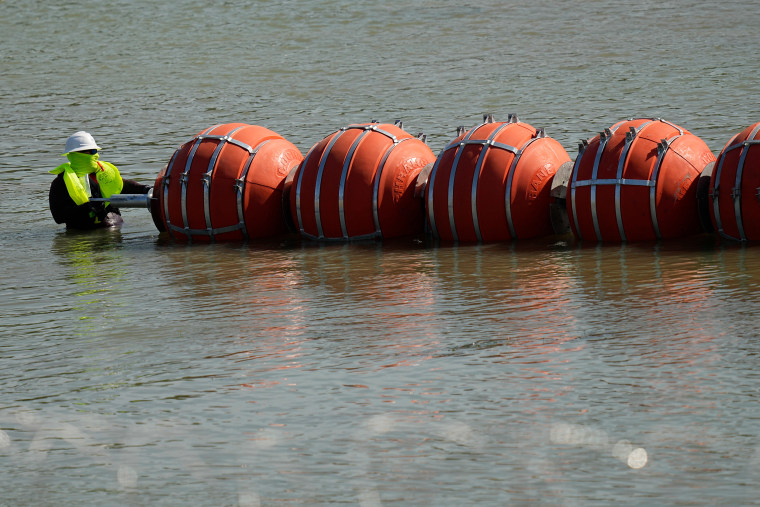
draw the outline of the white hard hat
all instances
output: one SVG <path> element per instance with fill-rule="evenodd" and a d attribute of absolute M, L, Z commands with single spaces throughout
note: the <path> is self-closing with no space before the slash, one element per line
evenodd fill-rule
<path fill-rule="evenodd" d="M 66 141 L 65 148 L 65 152 L 63 155 L 73 152 L 94 149 L 100 150 L 100 147 L 96 143 L 93 137 L 88 132 L 82 131 L 78 131 L 69 137 Z"/>

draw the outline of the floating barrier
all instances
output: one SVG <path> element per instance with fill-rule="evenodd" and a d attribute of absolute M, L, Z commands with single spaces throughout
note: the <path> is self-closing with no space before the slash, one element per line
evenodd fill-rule
<path fill-rule="evenodd" d="M 618 122 L 590 140 L 581 143 L 568 185 L 567 210 L 572 231 L 578 239 L 615 242 L 651 240 L 680 237 L 702 232 L 697 201 L 697 183 L 702 172 L 716 158 L 701 139 L 675 124 L 659 119 L 639 118 Z"/>
<path fill-rule="evenodd" d="M 421 198 L 415 194 L 417 177 L 424 167 L 434 162 L 435 156 L 421 137 L 414 137 L 403 130 L 399 121 L 396 125 L 373 122 L 349 125 L 329 135 L 313 146 L 295 172 L 290 190 L 290 211 L 296 228 L 305 238 L 321 240 L 354 240 L 395 237 L 422 233 L 424 229 L 424 213 Z"/>
<path fill-rule="evenodd" d="M 760 123 L 755 123 L 733 136 L 725 146 L 719 155 L 712 172 L 708 194 L 710 219 L 714 228 L 722 237 L 733 240 L 752 241 L 760 240 L 760 166 Z"/>
<path fill-rule="evenodd" d="M 702 140 L 680 126 L 658 118 L 631 118 L 616 123 L 591 139 L 582 141 L 574 163 L 559 143 L 511 114 L 506 122 L 496 122 L 487 114 L 482 124 L 459 132 L 436 157 L 425 143 L 423 134 L 413 137 L 399 124 L 364 123 L 347 125 L 314 145 L 305 158 L 291 142 L 263 127 L 241 123 L 218 125 L 204 130 L 177 149 L 147 195 L 113 195 L 107 200 L 119 207 L 148 207 L 157 228 L 179 241 L 241 240 L 273 237 L 295 229 L 305 238 L 323 240 L 361 240 L 417 235 L 425 231 L 425 224 L 434 237 L 454 241 L 504 241 L 572 232 L 579 240 L 613 242 L 659 240 L 715 231 L 727 240 L 760 241 L 760 121 L 731 137 L 717 159 Z"/>
<path fill-rule="evenodd" d="M 460 134 L 441 151 L 427 181 L 425 203 L 428 222 L 434 236 L 447 241 L 500 241 L 549 235 L 557 231 L 553 229 L 550 209 L 553 198 L 550 194 L 552 179 L 561 165 L 571 163 L 570 157 L 560 143 L 546 135 L 543 129 L 537 129 L 526 123 L 520 122 L 516 115 L 510 115 L 507 122 L 494 122 L 493 117 L 487 114 L 482 124 Z"/>
<path fill-rule="evenodd" d="M 177 241 L 223 241 L 270 237 L 287 232 L 283 194 L 285 180 L 290 171 L 304 158 L 297 147 L 278 134 L 264 127 L 239 123 L 228 123 L 206 129 L 178 148 L 165 168 L 158 176 L 154 185 L 151 209 L 154 220 L 159 230 L 164 229 Z"/>

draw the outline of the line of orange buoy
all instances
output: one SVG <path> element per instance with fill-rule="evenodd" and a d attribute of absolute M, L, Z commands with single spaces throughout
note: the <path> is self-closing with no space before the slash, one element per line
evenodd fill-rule
<path fill-rule="evenodd" d="M 426 143 L 424 135 L 411 136 L 401 125 L 374 122 L 348 125 L 317 142 L 304 157 L 294 144 L 265 127 L 238 123 L 217 125 L 202 131 L 178 148 L 155 182 L 149 208 L 156 226 L 177 241 L 230 241 L 272 237 L 294 230 L 307 239 L 346 241 L 420 235 L 426 231 L 443 241 L 481 242 L 502 241 L 571 233 L 579 240 L 613 242 L 667 239 L 713 231 L 725 238 L 742 241 L 760 241 L 760 122 L 731 137 L 717 159 L 701 139 L 680 126 L 658 118 L 633 118 L 618 122 L 581 144 L 574 163 L 559 142 L 513 115 L 499 123 L 487 114 L 482 123 L 468 130 L 461 128 L 436 157 Z"/>

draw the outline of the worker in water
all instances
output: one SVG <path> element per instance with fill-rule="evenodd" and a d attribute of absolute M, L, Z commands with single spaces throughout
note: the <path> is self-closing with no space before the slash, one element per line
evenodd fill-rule
<path fill-rule="evenodd" d="M 65 223 L 67 228 L 88 229 L 117 225 L 122 222 L 119 210 L 107 202 L 92 202 L 90 198 L 107 198 L 114 194 L 146 194 L 151 188 L 135 181 L 122 179 L 116 166 L 108 162 L 99 160 L 99 147 L 92 136 L 88 132 L 80 131 L 70 136 L 66 142 L 64 155 L 69 161 L 48 172 L 57 175 L 51 185 L 49 195 L 49 204 L 52 215 L 56 223 Z"/>

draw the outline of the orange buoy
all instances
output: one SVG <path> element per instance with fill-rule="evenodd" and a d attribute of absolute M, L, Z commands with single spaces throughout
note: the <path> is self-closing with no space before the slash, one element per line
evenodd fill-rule
<path fill-rule="evenodd" d="M 709 208 L 711 221 L 714 227 L 722 237 L 735 240 L 750 241 L 760 240 L 760 166 L 760 122 L 746 128 L 731 138 L 718 156 L 710 181 L 709 194 Z"/>
<path fill-rule="evenodd" d="M 416 179 L 423 167 L 434 162 L 435 156 L 423 140 L 402 130 L 400 122 L 395 125 L 374 123 L 348 125 L 331 134 L 313 146 L 296 170 L 290 190 L 290 207 L 295 226 L 305 238 L 324 240 L 354 240 L 395 237 L 420 233 L 424 230 L 424 218 L 423 203 L 415 194 Z"/>
<path fill-rule="evenodd" d="M 679 237 L 699 233 L 701 229 L 696 190 L 701 171 L 716 158 L 701 139 L 675 124 L 657 118 L 638 118 L 618 122 L 590 140 L 581 142 L 569 182 L 567 205 L 571 228 L 577 238 L 601 241 L 637 241 Z"/>
<path fill-rule="evenodd" d="M 552 200 L 550 193 L 552 179 L 560 166 L 571 163 L 570 157 L 560 143 L 511 114 L 507 122 L 494 122 L 492 116 L 486 115 L 482 124 L 462 133 L 445 147 L 437 158 L 426 187 L 426 209 L 428 222 L 434 236 L 447 241 L 500 241 L 549 235 L 553 233 L 550 205 Z"/>
<path fill-rule="evenodd" d="M 160 222 L 176 241 L 219 241 L 269 237 L 287 232 L 283 206 L 283 185 L 288 172 L 304 158 L 298 148 L 278 134 L 264 127 L 239 123 L 230 123 L 212 127 L 201 132 L 176 150 L 167 166 L 158 176 L 154 188 L 155 205 L 151 206 L 156 224 Z"/>

